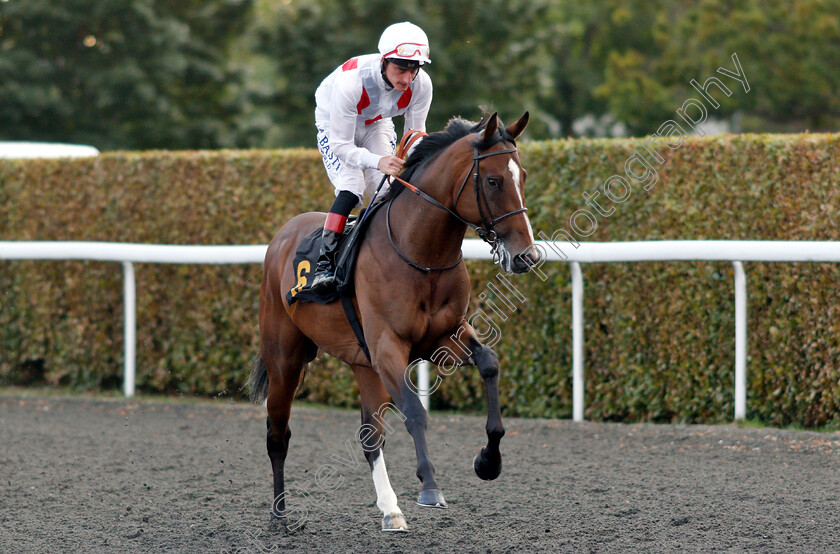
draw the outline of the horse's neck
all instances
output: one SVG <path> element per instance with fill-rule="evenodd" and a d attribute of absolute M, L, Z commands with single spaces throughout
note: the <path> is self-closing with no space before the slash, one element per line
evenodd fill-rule
<path fill-rule="evenodd" d="M 457 220 L 448 212 L 436 206 L 409 191 L 404 191 L 395 200 L 392 207 L 390 223 L 394 240 L 401 252 L 417 264 L 427 267 L 443 267 L 451 264 L 458 259 L 467 227 Z M 411 183 L 453 210 L 454 192 L 461 184 L 456 182 L 458 177 L 448 164 L 436 159 L 436 163 L 427 168 L 415 179 Z"/>

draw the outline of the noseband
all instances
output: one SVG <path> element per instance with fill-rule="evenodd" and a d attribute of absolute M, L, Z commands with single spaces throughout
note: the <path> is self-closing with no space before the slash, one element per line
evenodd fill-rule
<path fill-rule="evenodd" d="M 501 216 L 494 218 L 480 180 L 479 161 L 493 156 L 517 152 L 516 147 L 512 148 L 481 154 L 475 146 L 472 167 L 465 177 L 457 194 L 453 208 L 448 207 L 418 188 L 398 177 L 393 177 L 411 191 L 433 205 L 446 211 L 460 222 L 469 227 L 485 242 L 490 245 L 494 262 L 498 262 L 499 253 L 497 235 L 493 228 L 502 221 L 513 216 L 527 211 L 526 207 L 511 211 Z M 473 179 L 476 202 L 481 220 L 481 225 L 477 225 L 462 218 L 455 210 L 471 175 Z M 386 209 L 386 227 L 391 244 L 400 257 L 411 266 L 425 273 L 432 271 L 444 271 L 455 267 L 460 264 L 463 258 L 462 253 L 456 262 L 450 266 L 437 268 L 423 267 L 416 264 L 401 252 L 396 245 L 392 237 L 390 223 L 390 215 L 391 201 Z"/>

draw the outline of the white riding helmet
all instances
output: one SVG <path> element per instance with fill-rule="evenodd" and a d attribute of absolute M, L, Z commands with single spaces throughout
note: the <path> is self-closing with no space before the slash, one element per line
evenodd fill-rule
<path fill-rule="evenodd" d="M 383 59 L 393 60 L 397 63 L 414 61 L 419 65 L 431 63 L 429 42 L 424 30 L 409 22 L 403 22 L 390 25 L 382 34 L 377 47 Z"/>

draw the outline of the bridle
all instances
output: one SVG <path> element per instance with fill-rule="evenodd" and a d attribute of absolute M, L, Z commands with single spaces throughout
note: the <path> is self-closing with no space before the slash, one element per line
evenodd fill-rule
<path fill-rule="evenodd" d="M 496 233 L 493 228 L 499 223 L 511 217 L 527 211 L 526 207 L 519 208 L 494 219 L 486 194 L 481 186 L 479 166 L 480 160 L 499 155 L 517 152 L 515 147 L 493 152 L 480 153 L 478 147 L 474 147 L 473 164 L 462 182 L 454 203 L 454 207 L 450 208 L 416 187 L 401 178 L 393 177 L 413 193 L 435 206 L 446 211 L 453 217 L 470 228 L 484 241 L 490 245 L 494 262 L 498 263 L 501 256 L 499 249 L 500 244 Z M 476 201 L 482 224 L 477 225 L 466 220 L 455 211 L 461 196 L 472 174 Z M 435 268 L 419 266 L 401 252 L 394 241 L 392 236 L 390 222 L 390 210 L 393 200 L 393 196 L 386 209 L 386 227 L 391 244 L 400 257 L 412 267 L 426 273 L 433 271 L 443 271 L 451 269 L 459 265 L 463 259 L 463 253 L 454 264 L 444 267 Z"/>

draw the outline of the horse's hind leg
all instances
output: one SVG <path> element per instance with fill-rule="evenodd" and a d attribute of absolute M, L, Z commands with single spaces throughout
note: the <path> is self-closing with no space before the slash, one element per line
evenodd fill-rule
<path fill-rule="evenodd" d="M 286 495 L 284 487 L 284 465 L 287 454 L 291 432 L 288 424 L 295 393 L 301 380 L 304 365 L 313 358 L 317 352 L 317 347 L 295 327 L 288 320 L 267 336 L 264 330 L 261 340 L 262 357 L 265 363 L 269 381 L 267 399 L 267 451 L 272 465 L 274 494 L 271 513 L 271 521 L 277 520 L 289 530 L 301 528 L 305 522 L 305 510 L 300 518 L 290 521 L 286 509 Z"/>
<path fill-rule="evenodd" d="M 378 374 L 367 366 L 353 366 L 360 391 L 362 403 L 362 425 L 359 435 L 366 458 L 370 466 L 372 477 L 377 495 L 377 505 L 383 514 L 382 531 L 407 531 L 407 524 L 397 502 L 397 498 L 391 486 L 386 469 L 384 453 L 385 433 L 385 415 L 390 406 L 388 394 Z"/>

